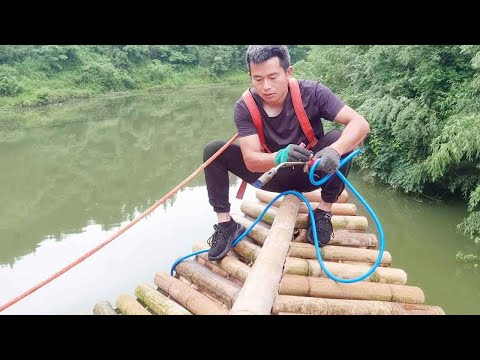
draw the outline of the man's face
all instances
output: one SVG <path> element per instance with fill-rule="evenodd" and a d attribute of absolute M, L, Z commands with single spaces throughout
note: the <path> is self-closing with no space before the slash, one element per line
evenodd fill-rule
<path fill-rule="evenodd" d="M 266 103 L 273 106 L 276 105 L 282 105 L 288 91 L 288 82 L 292 74 L 292 67 L 290 66 L 286 71 L 282 68 L 278 57 L 274 57 L 262 63 L 258 64 L 250 63 L 250 74 L 254 88 L 264 101 Z"/>

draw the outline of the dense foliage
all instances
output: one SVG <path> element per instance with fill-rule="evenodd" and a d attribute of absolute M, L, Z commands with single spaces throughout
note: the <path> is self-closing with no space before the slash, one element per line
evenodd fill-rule
<path fill-rule="evenodd" d="M 337 92 L 370 122 L 372 131 L 367 139 L 359 162 L 366 174 L 403 191 L 439 197 L 449 194 L 467 199 L 469 215 L 459 226 L 460 230 L 472 237 L 476 246 L 471 254 L 457 253 L 458 260 L 472 263 L 476 268 L 480 262 L 478 246 L 480 242 L 480 46 L 314 46 L 306 59 L 296 64 L 295 71 L 303 77 L 319 79 Z"/>
<path fill-rule="evenodd" d="M 70 45 L 0 45 L 0 106 L 33 106 L 61 102 L 71 98 L 79 98 L 107 92 L 184 85 L 200 85 L 213 82 L 248 82 L 245 58 L 246 45 L 84 45 L 80 46 Z M 310 46 L 295 45 L 290 47 L 293 62 L 304 59 Z"/>

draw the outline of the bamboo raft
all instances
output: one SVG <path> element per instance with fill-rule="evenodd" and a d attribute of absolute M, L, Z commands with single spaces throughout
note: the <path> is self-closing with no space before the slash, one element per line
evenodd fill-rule
<path fill-rule="evenodd" d="M 92 312 L 97 315 L 155 315 L 225 315 L 229 314 L 282 315 L 396 315 L 419 314 L 444 315 L 444 311 L 438 306 L 426 305 L 423 291 L 418 287 L 406 285 L 408 276 L 405 271 L 391 266 L 392 258 L 388 251 L 384 251 L 380 266 L 367 278 L 360 282 L 346 284 L 333 281 L 324 274 L 317 260 L 314 246 L 306 242 L 306 230 L 308 222 L 306 205 L 294 195 L 287 195 L 272 206 L 263 218 L 242 241 L 221 260 L 210 262 L 205 252 L 192 260 L 187 260 L 177 265 L 174 278 L 167 272 L 158 272 L 154 278 L 154 286 L 144 283 L 138 285 L 134 291 L 134 295 L 124 294 L 119 295 L 114 306 L 107 301 L 97 303 Z M 345 279 L 356 278 L 366 273 L 378 258 L 378 240 L 375 234 L 367 232 L 368 222 L 366 217 L 358 216 L 356 206 L 348 201 L 348 194 L 344 190 L 332 209 L 334 234 L 329 244 L 321 248 L 321 255 L 327 269 L 336 276 Z M 241 207 L 242 214 L 232 214 L 233 219 L 248 228 L 266 206 L 278 193 L 256 190 L 257 201 L 243 200 Z M 315 209 L 320 197 L 320 189 L 304 194 Z M 209 248 L 208 244 L 199 242 L 194 245 L 192 250 L 196 251 Z"/>

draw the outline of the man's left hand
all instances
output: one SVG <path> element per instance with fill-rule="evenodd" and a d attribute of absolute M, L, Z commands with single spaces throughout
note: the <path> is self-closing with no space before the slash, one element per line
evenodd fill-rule
<path fill-rule="evenodd" d="M 315 154 L 314 159 L 322 158 L 318 165 L 316 169 L 327 173 L 334 173 L 338 169 L 340 162 L 340 154 L 336 150 L 331 147 L 326 147 Z"/>

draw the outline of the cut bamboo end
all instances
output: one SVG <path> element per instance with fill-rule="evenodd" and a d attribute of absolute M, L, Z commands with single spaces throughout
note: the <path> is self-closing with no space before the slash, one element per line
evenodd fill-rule
<path fill-rule="evenodd" d="M 117 297 L 116 303 L 118 310 L 124 315 L 151 315 L 151 313 L 146 309 L 132 296 L 128 294 L 122 294 Z"/>
<path fill-rule="evenodd" d="M 222 315 L 229 314 L 227 310 L 213 301 L 205 295 L 189 286 L 188 285 L 164 272 L 158 272 L 155 277 L 155 284 L 166 293 L 191 312 L 196 315 Z"/>
<path fill-rule="evenodd" d="M 417 304 L 407 304 L 391 302 L 367 300 L 354 300 L 332 299 L 283 295 L 278 295 L 272 307 L 272 313 L 277 314 L 281 312 L 289 312 L 313 315 L 404 315 L 408 314 L 429 315 L 444 315 L 443 310 L 437 306 L 433 306 Z"/>
<path fill-rule="evenodd" d="M 109 301 L 101 301 L 96 304 L 93 309 L 93 314 L 96 315 L 118 315 L 117 313 Z"/>
<path fill-rule="evenodd" d="M 136 287 L 135 292 L 136 296 L 141 300 L 155 313 L 159 315 L 191 315 L 191 313 L 180 305 L 169 299 L 151 286 L 147 284 L 140 284 Z"/>
<path fill-rule="evenodd" d="M 291 274 L 307 276 L 327 277 L 317 260 L 304 259 L 289 257 L 287 257 L 285 264 L 284 272 L 287 274 Z M 405 285 L 407 280 L 407 275 L 405 270 L 388 267 L 377 267 L 373 273 L 363 281 Z M 335 276 L 342 279 L 351 279 L 359 277 L 365 274 L 370 270 L 371 266 L 360 265 L 344 264 L 332 262 L 323 262 L 328 271 Z"/>
<path fill-rule="evenodd" d="M 388 284 L 384 283 L 362 282 L 347 284 L 339 283 L 327 278 L 311 277 L 297 275 L 285 274 L 282 278 L 279 289 L 279 295 L 285 295 L 306 296 L 324 298 L 348 299 L 385 301 L 415 304 L 423 304 L 425 300 L 424 292 L 419 288 L 412 286 Z"/>
<path fill-rule="evenodd" d="M 346 215 L 355 216 L 357 212 L 355 204 L 350 203 L 346 203 L 346 201 L 341 202 L 337 202 L 332 205 L 332 215 Z M 266 204 L 270 203 L 279 193 L 273 192 L 257 189 L 256 194 L 257 199 Z M 306 214 L 308 213 L 308 208 L 306 204 L 302 201 L 299 208 L 299 213 Z M 278 199 L 273 205 L 274 207 L 279 208 L 283 199 Z M 310 202 L 312 209 L 316 209 L 319 203 L 317 202 Z"/>
<path fill-rule="evenodd" d="M 368 226 L 368 221 L 366 217 L 362 216 L 333 215 L 331 220 L 334 229 L 362 230 L 366 230 Z M 241 211 L 250 216 L 256 218 L 263 212 L 266 207 L 265 203 L 259 203 L 247 200 L 243 200 L 240 206 Z M 264 215 L 262 220 L 267 223 L 272 224 L 278 212 L 278 209 L 274 207 L 270 207 Z M 306 229 L 308 224 L 308 214 L 298 214 L 296 217 L 295 228 L 299 228 Z"/>

